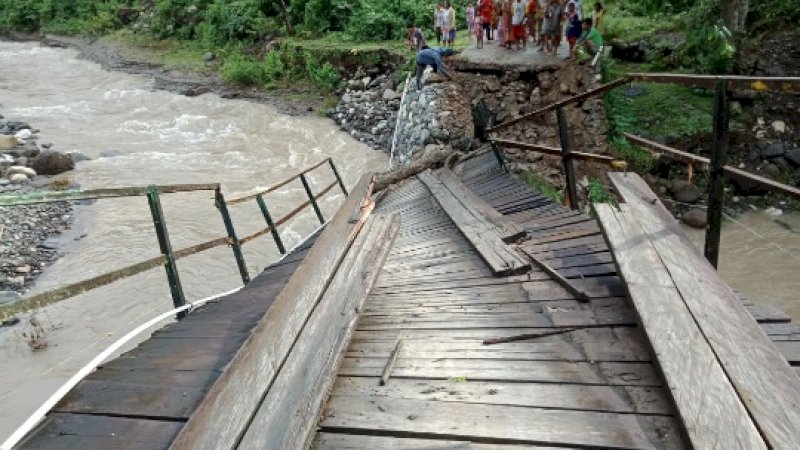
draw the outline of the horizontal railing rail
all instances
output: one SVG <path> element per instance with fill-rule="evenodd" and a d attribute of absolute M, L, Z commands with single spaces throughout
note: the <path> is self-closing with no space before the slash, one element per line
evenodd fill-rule
<path fill-rule="evenodd" d="M 45 306 L 89 291 L 160 266 L 165 268 L 173 302 L 176 308 L 183 306 L 186 302 L 176 263 L 180 259 L 225 245 L 231 246 L 243 283 L 249 282 L 249 274 L 241 247 L 245 244 L 267 234 L 271 234 L 280 254 L 287 254 L 277 227 L 285 224 L 311 205 L 321 225 L 326 223 L 318 202 L 338 185 L 343 193 L 348 195 L 344 183 L 332 159 L 326 158 L 289 178 L 256 193 L 243 196 L 226 202 L 219 183 L 167 185 L 151 185 L 147 186 L 84 190 L 71 190 L 27 193 L 23 195 L 0 195 L 0 205 L 9 207 L 56 202 L 90 200 L 142 196 L 147 196 L 161 255 L 55 289 L 23 298 L 12 303 L 0 306 L 0 318 Z M 164 215 L 160 203 L 160 194 L 186 193 L 195 191 L 214 191 L 215 206 L 219 210 L 228 235 L 176 250 L 172 249 Z M 227 205 L 237 204 L 255 198 L 268 226 L 242 238 L 237 237 Z M 300 180 L 308 199 L 275 221 L 270 214 L 264 196 L 281 188 L 296 180 Z M 306 176 L 327 163 L 336 179 L 315 194 Z M 185 310 L 179 313 L 179 318 L 186 314 Z"/>
<path fill-rule="evenodd" d="M 673 159 L 690 164 L 702 164 L 708 168 L 710 174 L 705 245 L 705 256 L 716 268 L 719 252 L 724 194 L 723 183 L 724 177 L 749 181 L 769 191 L 800 199 L 800 189 L 726 165 L 729 142 L 729 100 L 732 91 L 754 91 L 760 93 L 774 92 L 783 93 L 800 93 L 800 77 L 761 77 L 726 75 L 703 75 L 660 73 L 630 73 L 620 78 L 584 92 L 555 102 L 531 112 L 490 127 L 487 131 L 495 133 L 519 122 L 533 118 L 550 111 L 556 111 L 557 127 L 561 148 L 499 139 L 493 136 L 490 140 L 496 155 L 503 161 L 497 147 L 509 147 L 555 155 L 561 155 L 566 182 L 565 204 L 577 209 L 577 191 L 574 160 L 589 160 L 606 163 L 617 168 L 625 168 L 625 164 L 620 164 L 611 156 L 572 151 L 564 107 L 601 94 L 630 82 L 661 83 L 675 84 L 714 91 L 713 130 L 713 146 L 711 158 L 706 158 L 662 145 L 628 133 L 622 133 L 627 140 L 650 151 L 661 152 Z"/>

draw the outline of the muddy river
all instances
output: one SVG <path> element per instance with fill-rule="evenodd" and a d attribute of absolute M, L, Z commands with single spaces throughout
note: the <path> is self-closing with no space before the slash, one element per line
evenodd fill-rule
<path fill-rule="evenodd" d="M 92 159 L 79 164 L 68 176 L 85 188 L 134 186 L 160 184 L 220 182 L 228 198 L 273 184 L 329 156 L 333 158 L 349 187 L 364 170 L 384 170 L 388 161 L 385 155 L 358 143 L 328 120 L 317 116 L 293 117 L 280 114 L 271 106 L 207 95 L 189 98 L 154 89 L 150 78 L 103 70 L 99 65 L 79 59 L 76 51 L 41 47 L 37 44 L 0 42 L 0 112 L 10 119 L 26 121 L 41 130 L 39 142 L 52 142 L 55 150 L 81 152 Z M 24 326 L 0 328 L 0 442 L 81 365 L 137 324 L 173 307 L 163 270 L 153 270 L 38 311 L 37 318 L 45 327 L 48 346 L 45 351 L 31 352 L 21 336 Z M 33 292 L 47 290 L 155 256 L 159 253 L 146 198 L 103 200 L 76 208 L 74 228 L 59 241 L 63 256 L 40 277 Z M 163 195 L 162 202 L 174 249 L 223 236 L 226 231 L 209 192 Z M 178 261 L 186 298 L 193 300 L 235 288 L 241 284 L 231 250 L 223 247 Z M 229 207 L 239 237 L 266 226 L 255 201 Z M 279 256 L 269 235 L 248 244 L 243 252 L 252 275 Z M 297 182 L 265 198 L 273 214 L 281 217 L 306 198 L 301 184 Z M 288 249 L 320 224 L 310 208 L 280 231 Z M 326 166 L 310 177 L 315 190 L 328 185 L 334 179 Z M 324 214 L 329 218 L 344 197 L 336 190 L 321 203 Z"/>
<path fill-rule="evenodd" d="M 154 89 L 150 78 L 106 71 L 96 64 L 79 59 L 76 51 L 41 47 L 35 44 L 0 42 L 0 112 L 10 119 L 27 121 L 41 130 L 40 142 L 53 142 L 55 150 L 77 150 L 91 158 L 67 176 L 85 188 L 187 183 L 220 182 L 228 198 L 267 186 L 326 157 L 333 156 L 347 184 L 351 186 L 362 171 L 385 169 L 387 157 L 355 141 L 324 118 L 284 116 L 269 106 L 207 95 L 189 98 Z M 48 307 L 35 314 L 46 330 L 47 350 L 32 352 L 22 337 L 28 317 L 20 325 L 0 329 L 0 442 L 85 362 L 136 325 L 172 307 L 163 270 L 154 270 Z M 800 215 L 769 216 L 757 211 L 725 224 L 720 272 L 732 286 L 757 302 L 774 304 L 800 320 Z M 76 207 L 74 227 L 58 241 L 63 255 L 35 284 L 34 293 L 63 285 L 158 255 L 158 249 L 145 197 L 102 201 Z M 167 195 L 161 198 L 175 249 L 222 236 L 225 231 L 209 192 Z M 188 300 L 196 300 L 241 285 L 230 249 L 220 248 L 179 261 L 179 270 Z M 278 254 L 270 238 L 264 237 L 244 247 L 251 275 L 276 259 Z M 254 232 L 265 225 L 256 204 L 251 202 L 230 207 L 239 236 Z M 306 196 L 299 182 L 266 198 L 273 213 L 282 216 Z M 280 231 L 288 248 L 319 225 L 311 209 Z M 316 189 L 334 180 L 329 172 L 323 169 L 310 178 Z M 328 218 L 343 199 L 338 193 L 322 202 Z M 702 233 L 691 231 L 696 243 L 702 245 Z"/>

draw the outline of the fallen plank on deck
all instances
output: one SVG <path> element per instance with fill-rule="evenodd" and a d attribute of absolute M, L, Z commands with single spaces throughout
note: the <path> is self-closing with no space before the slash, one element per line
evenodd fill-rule
<path fill-rule="evenodd" d="M 446 183 L 430 172 L 425 172 L 418 175 L 419 179 L 426 185 L 442 208 L 447 214 L 458 229 L 477 251 L 496 276 L 502 276 L 523 273 L 531 269 L 530 263 L 524 260 L 520 254 L 506 244 L 503 239 L 510 236 L 508 231 L 511 227 L 500 226 L 488 219 L 486 209 L 493 209 L 487 205 L 476 209 L 461 191 L 469 189 L 462 186 L 450 188 L 455 182 L 445 175 Z M 486 204 L 483 200 L 478 199 L 481 204 Z"/>

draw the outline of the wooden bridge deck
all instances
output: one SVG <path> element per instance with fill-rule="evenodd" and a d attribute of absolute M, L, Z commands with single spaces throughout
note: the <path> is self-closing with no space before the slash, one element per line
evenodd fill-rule
<path fill-rule="evenodd" d="M 473 241 L 488 231 L 472 222 L 467 238 L 422 179 L 415 178 L 388 190 L 377 203 L 373 216 L 400 218 L 400 228 L 384 261 L 358 239 L 346 267 L 330 277 L 323 298 L 308 311 L 300 336 L 287 337 L 285 362 L 276 358 L 273 380 L 239 381 L 229 373 L 240 355 L 267 353 L 251 332 L 257 322 L 270 319 L 264 315 L 308 251 L 310 242 L 279 264 L 265 271 L 243 290 L 172 324 L 136 349 L 107 364 L 75 388 L 20 448 L 168 448 L 181 432 L 175 448 L 298 448 L 303 441 L 321 449 L 424 448 L 514 449 L 519 448 L 688 448 L 686 427 L 649 344 L 597 221 L 554 203 L 504 172 L 490 152 L 461 163 L 453 171 L 469 190 L 525 232 L 525 238 L 507 247 L 535 262 L 532 269 L 517 267 L 509 276 L 500 276 Z M 800 328 L 780 311 L 740 300 L 792 365 L 800 365 Z M 328 295 L 333 301 L 345 277 L 362 282 L 369 292 L 364 302 L 324 303 Z M 226 410 L 223 418 L 216 414 L 207 391 L 217 388 L 216 406 L 235 398 L 258 397 L 253 410 Z M 381 263 L 377 279 L 359 265 L 360 252 Z M 301 333 L 331 333 L 334 339 L 312 339 Z M 269 390 L 274 386 L 305 386 L 285 392 Z M 183 424 L 191 417 L 195 423 L 192 432 Z M 341 307 L 342 323 L 337 315 L 323 316 Z M 502 344 L 484 340 L 515 338 Z"/>

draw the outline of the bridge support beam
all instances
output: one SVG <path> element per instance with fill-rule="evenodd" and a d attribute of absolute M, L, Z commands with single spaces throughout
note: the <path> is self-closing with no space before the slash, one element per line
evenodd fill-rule
<path fill-rule="evenodd" d="M 724 204 L 724 167 L 727 161 L 729 142 L 729 112 L 727 88 L 725 78 L 717 80 L 713 114 L 713 133 L 714 139 L 709 168 L 709 185 L 707 219 L 704 255 L 715 269 L 718 265 L 719 251 L 721 236 L 722 216 Z"/>

